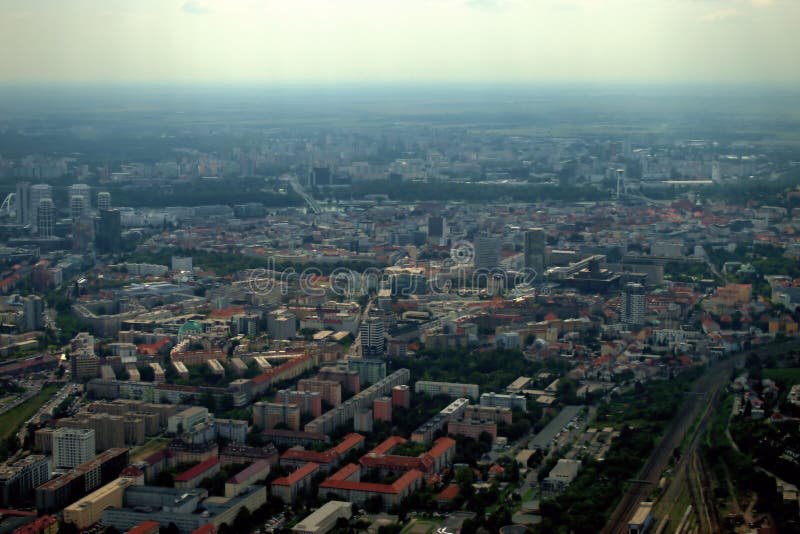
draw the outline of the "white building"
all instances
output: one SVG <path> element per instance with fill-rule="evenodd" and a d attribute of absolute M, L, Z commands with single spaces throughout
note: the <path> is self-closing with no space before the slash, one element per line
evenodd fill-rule
<path fill-rule="evenodd" d="M 70 197 L 70 211 L 71 219 L 75 221 L 79 220 L 87 214 L 88 210 L 88 206 L 86 200 L 83 196 L 78 195 L 74 195 Z"/>
<path fill-rule="evenodd" d="M 53 462 L 55 467 L 64 468 L 71 468 L 89 461 L 95 456 L 95 431 L 91 429 L 67 428 L 58 428 L 53 433 Z"/>
<path fill-rule="evenodd" d="M 576 478 L 581 466 L 581 461 L 561 458 L 556 465 L 550 472 L 547 477 L 543 482 L 543 490 L 548 492 L 557 493 L 562 491 Z"/>
<path fill-rule="evenodd" d="M 499 394 L 492 392 L 488 393 L 485 393 L 480 396 L 480 406 L 485 407 L 499 407 L 512 409 L 517 408 L 523 411 L 527 411 L 526 402 L 526 398 L 524 395 L 508 394 Z"/>
<path fill-rule="evenodd" d="M 334 528 L 339 518 L 349 519 L 352 515 L 352 503 L 344 501 L 329 501 L 324 505 L 298 523 L 292 528 L 292 532 L 296 534 L 325 534 Z"/>
<path fill-rule="evenodd" d="M 102 191 L 104 192 L 98 192 L 97 197 L 97 206 L 98 210 L 103 211 L 111 209 L 111 194 L 108 192 Z"/>

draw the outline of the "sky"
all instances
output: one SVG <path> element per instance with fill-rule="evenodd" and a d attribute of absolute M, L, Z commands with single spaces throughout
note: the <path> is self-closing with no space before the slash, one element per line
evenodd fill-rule
<path fill-rule="evenodd" d="M 718 84 L 797 87 L 800 81 L 800 39 L 795 35 L 800 24 L 800 0 L 0 0 L 0 84 L 148 83 L 295 84 L 385 84 L 490 83 L 551 84 L 574 83 L 623 84 Z"/>

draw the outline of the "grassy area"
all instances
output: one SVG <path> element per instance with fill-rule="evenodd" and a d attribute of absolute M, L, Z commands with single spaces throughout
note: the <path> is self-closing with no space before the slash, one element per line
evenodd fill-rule
<path fill-rule="evenodd" d="M 405 526 L 401 532 L 401 534 L 429 534 L 435 531 L 442 523 L 442 519 L 426 518 L 415 518 Z"/>
<path fill-rule="evenodd" d="M 680 494 L 678 499 L 670 512 L 668 525 L 666 531 L 669 532 L 675 532 L 683 517 L 688 507 L 691 503 L 690 495 L 688 490 L 684 490 Z"/>
<path fill-rule="evenodd" d="M 149 440 L 144 444 L 134 449 L 131 453 L 131 461 L 139 461 L 143 460 L 152 454 L 163 448 L 163 447 L 169 443 L 170 439 L 168 438 L 156 438 Z"/>
<path fill-rule="evenodd" d="M 763 369 L 762 374 L 764 378 L 772 379 L 777 382 L 781 382 L 785 384 L 789 387 L 800 382 L 800 368 L 795 367 L 793 368 L 783 368 Z"/>
<path fill-rule="evenodd" d="M 534 496 L 534 490 L 533 488 L 529 488 L 522 497 L 521 500 L 523 503 L 532 500 Z"/>
<path fill-rule="evenodd" d="M 0 440 L 4 440 L 13 435 L 22 424 L 33 415 L 48 401 L 49 401 L 58 390 L 59 386 L 55 385 L 51 385 L 46 387 L 30 399 L 19 406 L 1 415 L 0 416 Z"/>

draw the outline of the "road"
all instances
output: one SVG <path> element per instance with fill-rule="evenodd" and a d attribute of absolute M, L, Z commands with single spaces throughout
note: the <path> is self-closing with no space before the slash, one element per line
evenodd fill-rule
<path fill-rule="evenodd" d="M 27 434 L 27 428 L 29 424 L 37 424 L 42 421 L 42 416 L 46 414 L 48 419 L 52 414 L 54 409 L 68 396 L 74 393 L 80 392 L 81 386 L 73 383 L 65 383 L 57 393 L 49 400 L 33 415 L 29 419 L 23 423 L 18 431 L 17 436 L 22 444 Z"/>
<path fill-rule="evenodd" d="M 663 497 L 676 499 L 680 489 L 687 483 L 686 476 L 700 477 L 699 483 L 706 485 L 702 479 L 703 473 L 691 475 L 689 466 L 699 445 L 700 440 L 716 410 L 720 391 L 730 380 L 732 369 L 743 365 L 747 353 L 754 353 L 760 357 L 793 351 L 800 349 L 800 341 L 778 345 L 770 345 L 741 353 L 713 364 L 697 379 L 678 413 L 671 423 L 659 444 L 654 450 L 636 479 L 643 482 L 634 483 L 620 501 L 608 521 L 602 532 L 607 534 L 627 532 L 628 522 L 641 501 L 650 500 L 650 495 L 668 466 L 671 453 L 680 445 L 695 419 L 700 418 L 687 448 L 684 453 L 675 474 Z M 699 512 L 708 517 L 712 512 L 707 510 Z M 709 501 L 703 497 L 706 502 L 706 510 Z"/>

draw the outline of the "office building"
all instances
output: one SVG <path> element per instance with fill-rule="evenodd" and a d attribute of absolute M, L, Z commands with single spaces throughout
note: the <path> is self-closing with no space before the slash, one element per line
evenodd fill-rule
<path fill-rule="evenodd" d="M 95 432 L 93 429 L 81 428 L 69 428 L 65 427 L 56 429 L 53 433 L 53 452 L 54 466 L 60 468 L 71 468 L 90 461 L 95 455 Z"/>
<path fill-rule="evenodd" d="M 99 253 L 105 253 L 118 252 L 121 248 L 121 214 L 119 210 L 113 209 L 101 211 L 96 223 L 95 240 L 95 245 Z"/>
<path fill-rule="evenodd" d="M 497 267 L 499 263 L 499 253 L 500 243 L 498 238 L 493 236 L 477 236 L 474 241 L 474 267 L 477 269 L 491 269 Z"/>
<path fill-rule="evenodd" d="M 576 478 L 582 465 L 580 460 L 567 459 L 563 458 L 558 460 L 557 464 L 551 470 L 548 475 L 544 480 L 542 484 L 542 489 L 543 493 L 552 495 L 562 492 Z"/>
<path fill-rule="evenodd" d="M 241 493 L 231 498 L 215 496 L 209 497 L 207 491 L 199 488 L 186 490 L 149 486 L 131 486 L 126 489 L 123 501 L 125 507 L 109 507 L 102 514 L 102 524 L 114 526 L 120 532 L 129 530 L 145 520 L 157 521 L 162 528 L 168 528 L 172 523 L 180 534 L 191 534 L 201 529 L 204 534 L 213 532 L 224 524 L 230 526 L 244 508 L 251 513 L 266 503 L 267 496 L 266 487 L 255 485 L 247 488 Z"/>
<path fill-rule="evenodd" d="M 523 395 L 509 394 L 499 394 L 492 392 L 490 393 L 485 393 L 480 396 L 480 407 L 497 407 L 513 409 L 516 408 L 527 412 L 526 401 L 526 397 Z"/>
<path fill-rule="evenodd" d="M 179 434 L 190 431 L 198 424 L 207 420 L 209 416 L 208 409 L 204 407 L 193 406 L 168 418 L 167 432 L 171 434 Z"/>
<path fill-rule="evenodd" d="M 42 329 L 44 326 L 44 301 L 38 296 L 31 296 L 24 299 L 23 308 L 23 325 L 25 331 L 38 330 Z"/>
<path fill-rule="evenodd" d="M 470 384 L 428 381 L 417 381 L 415 384 L 415 393 L 422 393 L 433 396 L 438 395 L 447 395 L 452 398 L 457 398 L 466 397 L 475 400 L 479 399 L 479 386 L 476 384 Z"/>
<path fill-rule="evenodd" d="M 335 527 L 339 519 L 350 519 L 352 516 L 352 503 L 343 501 L 329 501 L 295 525 L 292 529 L 292 534 L 326 534 Z"/>
<path fill-rule="evenodd" d="M 434 238 L 441 238 L 446 236 L 446 218 L 443 216 L 429 216 L 428 221 L 428 236 Z"/>
<path fill-rule="evenodd" d="M 268 329 L 270 336 L 276 339 L 291 339 L 295 337 L 297 330 L 297 321 L 295 315 L 287 312 L 283 312 L 274 317 L 272 313 L 268 318 Z"/>
<path fill-rule="evenodd" d="M 21 225 L 29 224 L 31 218 L 30 214 L 31 206 L 30 200 L 31 188 L 31 183 L 22 181 L 17 183 L 15 197 L 16 215 L 17 223 Z"/>
<path fill-rule="evenodd" d="M 541 228 L 535 228 L 525 231 L 524 236 L 524 244 L 523 248 L 524 256 L 524 264 L 525 268 L 534 271 L 541 280 L 547 267 L 545 254 L 546 238 L 545 231 Z"/>
<path fill-rule="evenodd" d="M 633 283 L 628 283 L 622 291 L 621 300 L 621 322 L 630 325 L 640 325 L 644 324 L 646 308 L 646 290 L 641 284 Z"/>
<path fill-rule="evenodd" d="M 360 328 L 360 338 L 363 358 L 375 358 L 383 356 L 384 352 L 384 336 L 385 332 L 383 319 L 376 316 L 370 316 L 362 321 Z"/>
<path fill-rule="evenodd" d="M 42 198 L 37 205 L 37 234 L 41 237 L 54 237 L 55 219 L 55 210 L 52 199 L 48 198 Z"/>

